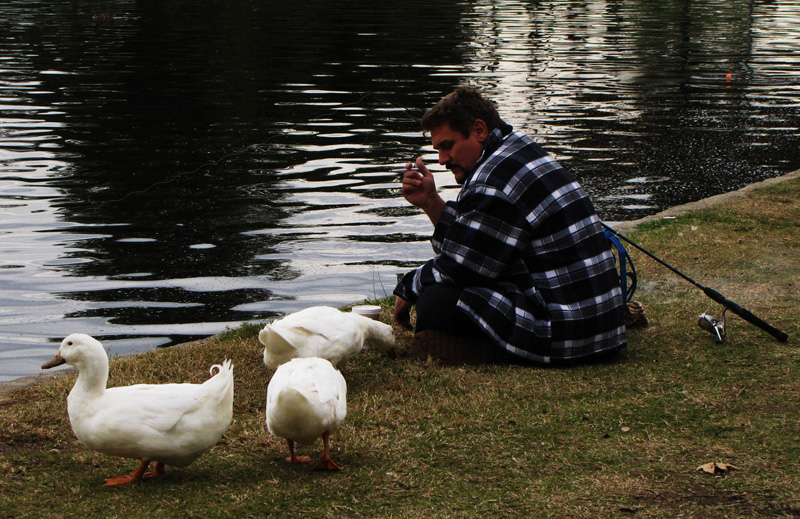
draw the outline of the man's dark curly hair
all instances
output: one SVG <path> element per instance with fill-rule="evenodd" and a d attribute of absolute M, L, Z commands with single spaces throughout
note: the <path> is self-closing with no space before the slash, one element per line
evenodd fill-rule
<path fill-rule="evenodd" d="M 443 98 L 425 113 L 422 119 L 422 127 L 424 131 L 430 131 L 446 123 L 454 130 L 460 132 L 465 138 L 469 136 L 474 124 L 475 120 L 480 119 L 486 123 L 490 132 L 504 124 L 493 102 L 483 97 L 477 89 L 470 87 L 460 87 Z"/>

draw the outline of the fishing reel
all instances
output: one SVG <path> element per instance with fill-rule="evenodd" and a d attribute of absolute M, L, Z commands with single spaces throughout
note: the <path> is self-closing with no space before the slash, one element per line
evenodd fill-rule
<path fill-rule="evenodd" d="M 701 314 L 698 319 L 698 323 L 699 327 L 707 331 L 713 335 L 717 344 L 724 342 L 726 336 L 725 325 L 725 314 L 728 308 L 724 308 L 720 321 L 706 313 Z"/>

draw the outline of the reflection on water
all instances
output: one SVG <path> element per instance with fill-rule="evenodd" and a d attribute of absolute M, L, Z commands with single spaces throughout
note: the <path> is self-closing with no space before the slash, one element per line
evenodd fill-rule
<path fill-rule="evenodd" d="M 401 0 L 380 5 L 362 0 L 246 3 L 216 7 L 182 2 L 0 0 L 0 277 L 0 381 L 35 372 L 63 336 L 76 331 L 91 333 L 118 355 L 216 333 L 227 327 L 320 303 L 337 305 L 391 293 L 396 273 L 429 257 L 427 219 L 400 198 L 394 169 L 418 155 L 435 163 L 436 155 L 418 129 L 421 112 L 458 84 L 477 84 L 499 103 L 504 119 L 534 136 L 583 182 L 605 220 L 627 220 L 798 169 L 798 142 L 800 3 L 714 0 L 675 3 L 482 0 L 429 2 Z M 458 192 L 448 172 L 437 166 L 435 176 L 447 199 Z"/>

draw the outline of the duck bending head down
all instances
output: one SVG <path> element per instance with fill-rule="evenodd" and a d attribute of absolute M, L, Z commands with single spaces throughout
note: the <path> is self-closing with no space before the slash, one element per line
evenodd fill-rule
<path fill-rule="evenodd" d="M 211 373 L 218 372 L 202 384 L 178 383 L 153 385 L 141 384 L 106 389 L 109 368 L 108 357 L 101 343 L 86 334 L 71 334 L 63 340 L 56 356 L 41 367 L 47 369 L 66 363 L 78 368 L 78 377 L 67 398 L 68 415 L 74 434 L 87 448 L 110 455 L 140 460 L 140 466 L 130 474 L 107 479 L 104 486 L 115 486 L 138 481 L 165 473 L 165 465 L 186 467 L 217 443 L 231 424 L 234 392 L 233 367 L 229 359 L 211 367 Z M 156 461 L 155 471 L 145 472 L 151 461 Z"/>
<path fill-rule="evenodd" d="M 361 352 L 367 345 L 384 352 L 391 357 L 396 357 L 394 332 L 391 326 L 376 320 L 350 312 L 344 312 L 332 307 L 324 306 L 313 306 L 290 314 L 269 323 L 259 332 L 259 340 L 265 347 L 263 357 L 265 365 L 270 369 L 275 369 L 282 364 L 294 358 L 317 357 L 328 360 L 338 369 L 354 356 Z"/>
<path fill-rule="evenodd" d="M 279 366 L 268 383 L 266 409 L 266 420 L 268 429 L 271 434 L 286 439 L 291 455 L 285 459 L 293 463 L 304 463 L 312 460 L 307 456 L 296 456 L 294 448 L 295 442 L 309 445 L 321 437 L 323 441 L 323 451 L 314 470 L 342 470 L 339 466 L 331 460 L 329 449 L 329 437 L 345 418 L 347 409 L 346 396 L 347 389 L 344 377 L 328 360 L 315 357 L 294 359 Z"/>

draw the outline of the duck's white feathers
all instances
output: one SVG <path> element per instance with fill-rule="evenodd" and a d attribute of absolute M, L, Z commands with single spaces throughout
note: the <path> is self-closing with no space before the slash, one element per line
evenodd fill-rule
<path fill-rule="evenodd" d="M 279 366 L 271 379 L 267 389 L 266 418 L 268 430 L 274 435 L 302 444 L 311 444 L 326 431 L 333 433 L 346 416 L 347 406 L 346 397 L 347 389 L 344 377 L 325 359 L 311 357 L 294 359 Z"/>
<path fill-rule="evenodd" d="M 74 334 L 65 339 L 59 352 L 67 362 L 77 366 L 79 370 L 78 380 L 68 396 L 68 413 L 74 434 L 88 448 L 114 456 L 159 461 L 169 465 L 186 466 L 217 443 L 231 423 L 234 388 L 232 363 L 227 359 L 220 365 L 212 365 L 211 372 L 217 370 L 216 374 L 202 384 L 176 383 L 155 385 L 141 384 L 106 389 L 108 365 L 107 356 L 99 342 L 86 335 Z"/>
<path fill-rule="evenodd" d="M 267 324 L 259 334 L 259 340 L 264 346 L 264 363 L 268 368 L 273 369 L 294 358 L 315 357 L 324 358 L 330 362 L 338 368 L 363 349 L 366 343 L 383 351 L 387 351 L 393 348 L 395 343 L 392 327 L 381 322 L 350 312 L 343 312 L 333 307 L 315 306 L 288 315 L 280 319 Z"/>

